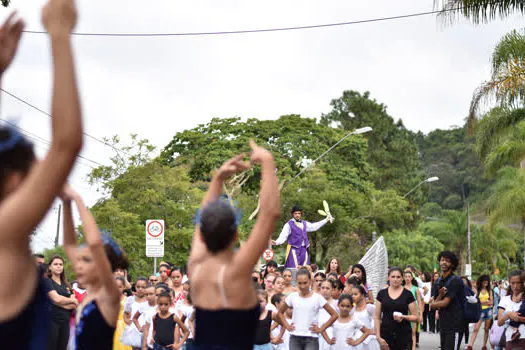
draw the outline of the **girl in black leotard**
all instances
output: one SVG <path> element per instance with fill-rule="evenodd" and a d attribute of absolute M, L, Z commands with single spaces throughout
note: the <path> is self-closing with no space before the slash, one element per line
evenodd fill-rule
<path fill-rule="evenodd" d="M 0 270 L 0 319 L 0 344 L 3 349 L 41 349 L 47 343 L 48 327 L 50 323 L 49 304 L 41 276 L 37 276 L 35 265 L 29 247 L 31 233 L 47 213 L 54 200 L 61 190 L 73 166 L 82 145 L 82 134 L 81 115 L 75 77 L 70 38 L 70 34 L 76 24 L 76 12 L 73 0 L 48 0 L 43 11 L 43 24 L 49 33 L 53 55 L 54 79 L 52 117 L 52 143 L 46 156 L 41 162 L 36 162 L 33 147 L 17 130 L 11 123 L 0 127 L 0 262 L 9 268 Z M 22 20 L 13 21 L 13 13 L 0 28 L 0 76 L 7 69 L 16 53 L 18 44 L 24 25 Z M 16 293 L 12 289 L 16 280 Z"/>
<path fill-rule="evenodd" d="M 111 238 L 101 236 L 94 219 L 81 198 L 74 190 L 66 186 L 62 194 L 64 217 L 64 249 L 73 265 L 79 283 L 86 286 L 87 294 L 77 312 L 76 341 L 76 350 L 112 349 L 114 334 L 120 309 L 120 303 L 121 295 L 113 276 L 113 272 L 118 268 L 126 269 L 129 265 L 125 254 Z M 84 228 L 86 244 L 79 247 L 76 244 L 76 235 L 74 230 L 71 205 L 74 201 L 76 205 Z"/>
<path fill-rule="evenodd" d="M 238 236 L 238 215 L 228 202 L 219 200 L 223 182 L 232 175 L 249 168 L 250 164 L 242 161 L 244 155 L 237 156 L 224 163 L 214 176 L 202 204 L 200 213 L 197 217 L 195 231 L 188 265 L 190 275 L 192 300 L 195 306 L 195 329 L 194 342 L 201 349 L 253 349 L 255 330 L 258 322 L 259 308 L 251 277 L 253 267 L 266 248 L 280 214 L 280 199 L 274 161 L 270 152 L 258 146 L 252 141 L 251 163 L 262 163 L 262 181 L 260 197 L 261 208 L 256 222 L 248 239 L 235 254 L 234 249 Z M 235 328 L 235 337 L 230 333 Z"/>

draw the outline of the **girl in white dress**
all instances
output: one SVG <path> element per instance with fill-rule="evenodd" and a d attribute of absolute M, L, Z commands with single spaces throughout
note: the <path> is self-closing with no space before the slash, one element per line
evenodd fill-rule
<path fill-rule="evenodd" d="M 340 314 L 338 320 L 334 323 L 333 328 L 334 336 L 332 340 L 332 350 L 341 350 L 345 349 L 360 350 L 364 350 L 363 342 L 371 333 L 369 329 L 367 329 L 359 319 L 353 317 L 350 313 L 352 309 L 352 297 L 347 294 L 342 294 L 339 300 L 339 310 Z"/>
<path fill-rule="evenodd" d="M 320 290 L 320 294 L 333 309 L 337 311 L 337 300 L 332 299 L 332 293 L 335 286 L 335 282 L 331 280 L 326 280 L 321 283 Z M 327 350 L 331 349 L 331 340 L 333 337 L 333 331 L 332 327 L 328 327 L 325 332 L 327 337 L 325 339 L 324 334 L 319 334 L 319 350 Z M 321 326 L 330 319 L 331 315 L 324 309 L 319 310 L 318 320 L 319 326 Z"/>
<path fill-rule="evenodd" d="M 367 329 L 371 334 L 363 341 L 362 346 L 362 350 L 380 350 L 380 345 L 375 336 L 374 327 L 374 323 L 375 305 L 369 304 L 367 302 L 367 294 L 365 288 L 360 285 L 358 286 L 354 286 L 351 291 L 352 298 L 355 305 L 352 314 L 353 318 L 360 321 Z"/>

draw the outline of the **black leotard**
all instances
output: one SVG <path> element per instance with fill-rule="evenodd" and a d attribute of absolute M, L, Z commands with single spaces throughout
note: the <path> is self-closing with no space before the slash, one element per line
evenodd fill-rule
<path fill-rule="evenodd" d="M 115 328 L 108 325 L 101 313 L 95 300 L 92 301 L 84 306 L 79 322 L 76 328 L 76 350 L 90 350 L 94 349 L 101 350 L 111 350 L 113 347 L 113 341 Z"/>
<path fill-rule="evenodd" d="M 35 294 L 26 307 L 13 319 L 0 323 L 0 343 L 2 349 L 39 350 L 42 349 L 42 344 L 47 344 L 49 323 L 51 322 L 51 302 L 49 301 L 43 279 L 38 275 L 38 280 Z"/>

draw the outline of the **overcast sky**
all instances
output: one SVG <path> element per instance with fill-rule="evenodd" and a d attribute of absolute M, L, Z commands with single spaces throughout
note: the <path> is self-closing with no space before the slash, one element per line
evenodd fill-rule
<path fill-rule="evenodd" d="M 388 106 L 388 111 L 396 120 L 401 118 L 410 130 L 428 132 L 437 128 L 446 128 L 463 123 L 474 88 L 489 75 L 489 59 L 494 45 L 509 30 L 523 27 L 523 18 L 516 16 L 476 27 L 465 20 L 449 26 L 433 15 L 392 21 L 296 31 L 222 36 L 143 38 L 75 37 L 74 42 L 86 132 L 97 137 L 137 133 L 159 147 L 166 145 L 177 131 L 194 127 L 215 117 L 252 117 L 272 120 L 284 114 L 295 113 L 308 117 L 317 117 L 329 111 L 331 99 L 339 97 L 344 90 L 370 91 L 372 97 Z M 301 0 L 278 1 L 272 0 L 202 0 L 186 1 L 158 0 L 151 2 L 132 0 L 82 0 L 78 2 L 79 14 L 78 32 L 117 33 L 167 33 L 217 31 L 295 26 L 359 20 L 429 11 L 433 9 L 433 0 L 371 0 L 364 2 L 341 0 L 321 1 Z M 17 57 L 2 83 L 5 89 L 44 110 L 49 111 L 51 95 L 51 66 L 49 42 L 45 35 L 25 34 Z M 21 127 L 45 139 L 50 140 L 50 119 L 2 93 L 2 117 L 18 120 Z M 40 20 L 44 0 L 13 0 L 11 9 L 17 8 L 30 30 L 43 30 Z M 85 174 L 96 164 L 80 159 L 70 180 L 92 205 L 100 195 L 85 183 Z M 52 211 L 40 228 L 33 246 L 37 251 L 51 246 L 56 228 L 56 211 Z M 86 139 L 82 156 L 96 162 L 107 165 L 112 150 L 91 139 Z M 36 141 L 38 155 L 45 155 L 45 144 Z M 7 16 L 9 10 L 1 9 L 2 17 Z"/>

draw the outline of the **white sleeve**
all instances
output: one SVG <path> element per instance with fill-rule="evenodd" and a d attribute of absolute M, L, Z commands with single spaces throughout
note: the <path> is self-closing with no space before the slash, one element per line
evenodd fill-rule
<path fill-rule="evenodd" d="M 283 227 L 283 228 L 277 240 L 276 241 L 276 245 L 280 245 L 287 241 L 289 234 L 290 236 L 291 231 L 290 227 L 288 223 L 286 223 Z"/>
<path fill-rule="evenodd" d="M 423 288 L 424 286 L 423 282 L 422 281 L 419 277 L 415 277 L 416 283 L 417 281 L 418 288 Z"/>
<path fill-rule="evenodd" d="M 319 306 L 320 308 L 324 308 L 324 307 L 327 303 L 327 302 L 322 296 L 318 294 L 313 294 L 316 295 L 318 300 Z"/>
<path fill-rule="evenodd" d="M 327 218 L 315 223 L 306 222 L 306 231 L 309 232 L 314 232 L 318 230 L 328 222 L 328 218 Z"/>
<path fill-rule="evenodd" d="M 131 296 L 126 299 L 126 300 L 124 308 L 124 312 L 129 313 L 133 312 L 132 311 L 132 305 L 134 301 L 134 296 Z M 131 315 L 132 317 L 134 316 L 132 315 Z"/>
<path fill-rule="evenodd" d="M 288 307 L 293 307 L 293 303 L 294 297 L 296 293 L 293 293 L 291 294 L 285 298 L 285 301 Z"/>
<path fill-rule="evenodd" d="M 505 295 L 505 298 L 504 296 L 498 305 L 498 309 L 501 309 L 506 310 L 507 306 L 506 303 L 507 305 L 507 298 Z"/>

